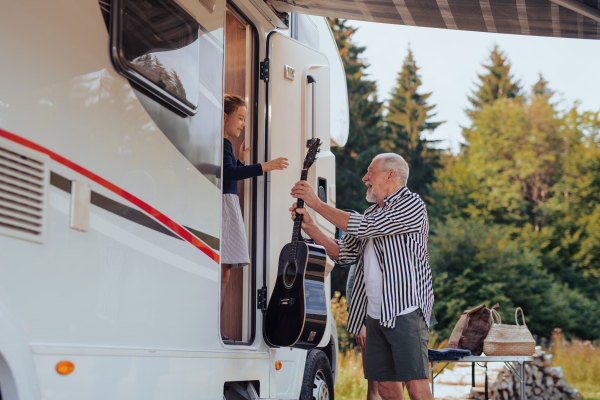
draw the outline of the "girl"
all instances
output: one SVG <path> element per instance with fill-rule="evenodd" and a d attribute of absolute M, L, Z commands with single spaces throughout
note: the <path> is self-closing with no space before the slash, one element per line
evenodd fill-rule
<path fill-rule="evenodd" d="M 244 166 L 243 162 L 251 148 L 244 149 L 243 141 L 238 152 L 238 157 L 237 161 L 229 137 L 239 137 L 244 128 L 247 109 L 245 102 L 240 96 L 225 94 L 224 99 L 224 149 L 223 172 L 223 192 L 222 205 L 223 219 L 222 250 L 221 305 L 222 309 L 226 290 L 230 275 L 230 268 L 238 268 L 249 264 L 249 255 L 244 225 L 239 202 L 237 187 L 237 181 L 261 175 L 265 172 L 284 169 L 288 167 L 287 158 L 280 158 L 267 162 Z"/>

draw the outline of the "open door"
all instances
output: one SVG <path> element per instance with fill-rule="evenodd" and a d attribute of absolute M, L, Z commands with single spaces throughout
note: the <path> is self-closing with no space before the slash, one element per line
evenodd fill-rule
<path fill-rule="evenodd" d="M 265 259 L 264 285 L 269 299 L 276 280 L 279 254 L 284 245 L 291 241 L 293 226 L 289 211 L 294 200 L 290 194 L 292 186 L 299 180 L 306 151 L 306 143 L 309 138 L 318 137 L 323 142 L 319 158 L 313 167 L 309 170 L 308 181 L 317 193 L 324 191 L 328 203 L 334 205 L 335 197 L 328 195 L 330 185 L 335 183 L 335 159 L 330 150 L 330 71 L 328 59 L 325 55 L 308 46 L 274 31 L 269 36 L 267 42 L 267 56 L 265 62 L 261 63 L 261 79 L 264 78 L 267 86 L 266 153 L 269 159 L 285 156 L 289 161 L 289 167 L 283 171 L 275 171 L 267 173 L 267 194 L 268 204 L 267 239 L 268 247 Z M 317 223 L 333 237 L 335 230 L 332 224 L 318 216 Z M 330 336 L 329 324 L 324 336 L 322 344 L 326 343 Z M 327 295 L 330 296 L 329 279 L 326 280 Z M 332 262 L 328 258 L 328 264 L 332 267 Z M 324 186 L 320 191 L 318 186 Z M 314 212 L 310 214 L 315 218 Z"/>

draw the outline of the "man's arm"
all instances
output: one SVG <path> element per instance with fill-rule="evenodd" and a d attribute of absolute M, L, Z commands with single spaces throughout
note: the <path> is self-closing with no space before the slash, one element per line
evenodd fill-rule
<path fill-rule="evenodd" d="M 350 217 L 350 213 L 337 209 L 325 203 L 318 198 L 310 185 L 305 181 L 300 181 L 292 188 L 291 195 L 295 198 L 300 198 L 304 201 L 306 205 L 325 218 L 335 226 L 343 231 L 347 231 L 348 227 L 348 222 Z"/>
<path fill-rule="evenodd" d="M 311 237 L 315 242 L 317 244 L 325 247 L 328 256 L 332 259 L 336 259 L 339 257 L 340 249 L 338 242 L 324 233 L 314 222 L 306 209 L 302 208 L 297 208 L 297 204 L 295 202 L 290 210 L 292 213 L 292 220 L 296 219 L 296 214 L 300 214 L 303 215 L 303 219 L 301 227 L 307 235 Z"/>
<path fill-rule="evenodd" d="M 360 239 L 366 239 L 391 235 L 395 235 L 420 232 L 423 224 L 427 217 L 425 205 L 420 199 L 413 197 L 391 207 L 384 211 L 365 215 L 352 214 L 349 219 L 347 233 Z"/>

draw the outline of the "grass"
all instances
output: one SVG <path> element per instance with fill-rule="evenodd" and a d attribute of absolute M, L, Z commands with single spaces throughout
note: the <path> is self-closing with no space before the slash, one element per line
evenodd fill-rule
<path fill-rule="evenodd" d="M 567 383 L 573 386 L 580 391 L 584 399 L 589 400 L 600 400 L 600 348 L 592 342 L 575 339 L 569 341 L 564 338 L 560 329 L 555 329 L 552 338 L 550 348 L 546 350 L 553 354 L 553 366 L 558 366 L 562 367 Z"/>
<path fill-rule="evenodd" d="M 345 353 L 340 352 L 338 363 L 338 375 L 336 380 L 335 395 L 336 400 L 354 400 L 359 399 L 366 400 L 367 394 L 367 382 L 364 378 L 361 356 L 360 351 L 356 349 L 348 349 Z"/>

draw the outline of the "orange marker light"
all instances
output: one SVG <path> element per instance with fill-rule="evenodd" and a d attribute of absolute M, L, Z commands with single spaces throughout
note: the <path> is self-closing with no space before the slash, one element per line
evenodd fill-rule
<path fill-rule="evenodd" d="M 282 363 L 280 361 L 276 361 L 275 365 L 275 369 L 277 370 L 281 370 L 282 367 Z"/>
<path fill-rule="evenodd" d="M 73 363 L 69 361 L 60 361 L 56 366 L 56 370 L 59 374 L 63 375 L 67 375 L 73 372 L 74 368 L 75 368 Z"/>

